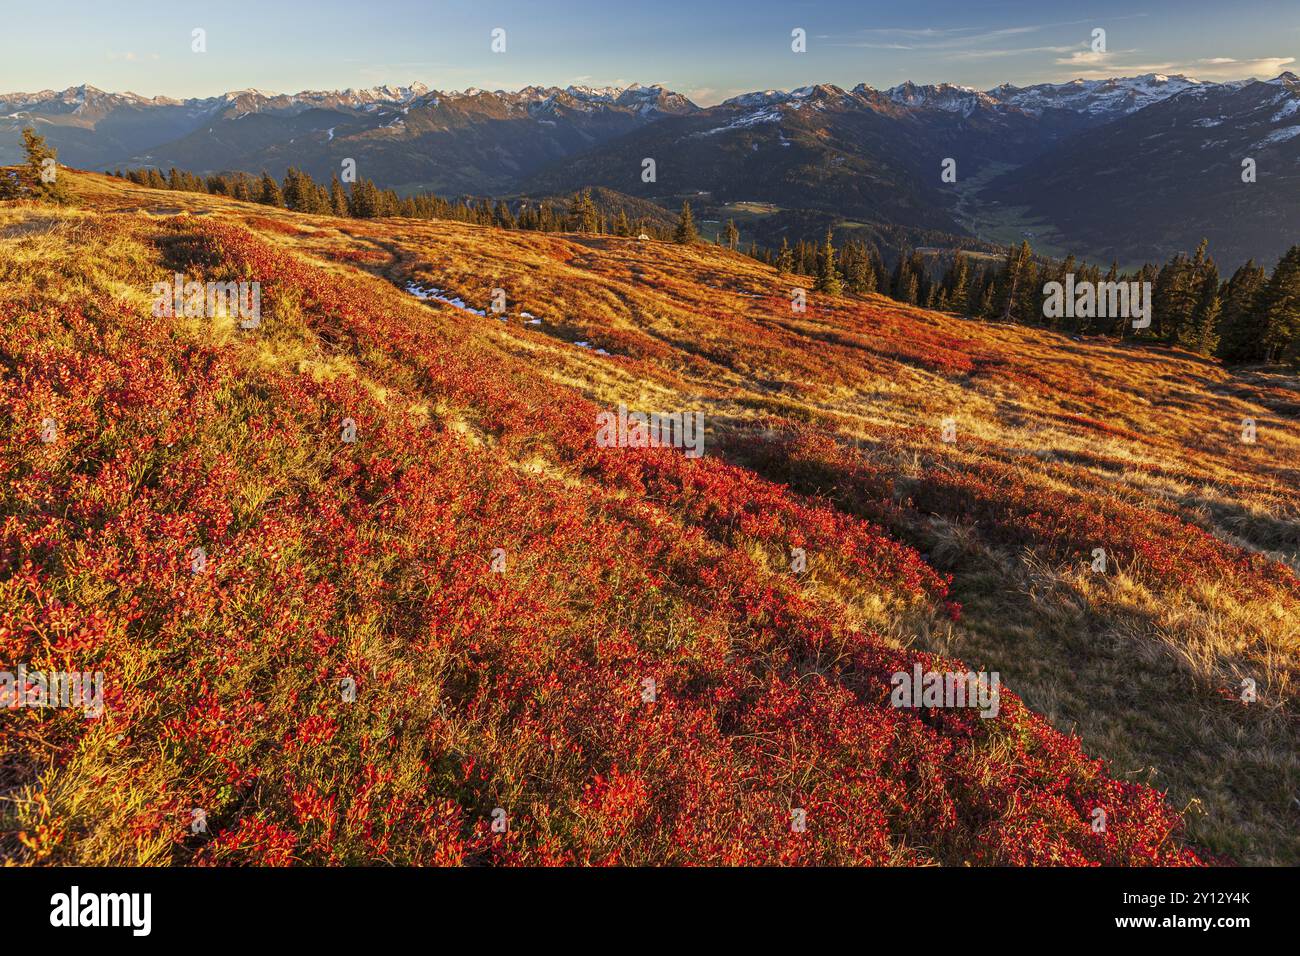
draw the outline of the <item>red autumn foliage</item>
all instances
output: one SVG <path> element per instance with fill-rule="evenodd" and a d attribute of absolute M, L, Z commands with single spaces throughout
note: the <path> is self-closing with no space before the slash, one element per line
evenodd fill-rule
<path fill-rule="evenodd" d="M 105 672 L 111 703 L 102 719 L 24 711 L 0 724 L 9 784 L 31 783 L 44 767 L 67 768 L 90 733 L 121 737 L 127 770 L 114 782 L 147 809 L 131 822 L 135 842 L 168 840 L 170 861 L 220 865 L 317 863 L 522 864 L 1198 864 L 1177 838 L 1181 819 L 1153 789 L 1121 782 L 1004 690 L 999 715 L 890 706 L 890 675 L 913 667 L 966 670 L 966 665 L 891 647 L 756 558 L 800 547 L 898 606 L 950 611 L 947 581 L 890 532 L 890 510 L 842 507 L 715 458 L 689 459 L 669 449 L 600 449 L 593 440 L 596 405 L 531 374 L 526 363 L 437 321 L 416 303 L 397 308 L 235 226 L 180 223 L 214 274 L 261 281 L 267 301 L 297 301 L 302 325 L 324 352 L 348 352 L 366 377 L 319 377 L 255 364 L 247 347 L 204 344 L 103 296 L 76 307 L 48 300 L 0 303 L 0 365 L 0 408 L 9 423 L 0 443 L 5 498 L 0 533 L 0 659 Z M 1178 557 L 1122 509 L 1101 519 L 1078 518 L 1044 491 L 1007 486 L 997 472 L 930 476 L 908 492 L 936 510 L 982 515 L 1031 539 L 1073 547 L 1100 519 L 1153 568 Z M 937 335 L 914 345 L 916 362 L 959 373 L 970 369 L 959 342 Z M 535 455 L 603 495 L 591 498 L 514 466 Z M 881 476 L 860 474 L 844 486 L 864 500 L 889 497 Z M 414 404 L 435 401 L 468 424 L 407 413 Z M 1199 561 L 1227 561 L 1205 542 L 1183 540 Z M 43 444 L 35 429 L 45 416 L 59 422 L 59 440 Z M 191 831 L 190 807 L 207 808 L 207 832 Z M 1089 826 L 1096 806 L 1109 815 L 1104 834 Z M 341 420 L 356 422 L 357 442 L 340 440 Z M 493 548 L 505 550 L 506 574 L 490 569 Z M 355 680 L 355 701 L 339 697 L 343 678 Z M 791 810 L 806 811 L 807 829 L 792 830 Z M 189 561 L 196 546 L 208 555 L 201 573 Z"/>

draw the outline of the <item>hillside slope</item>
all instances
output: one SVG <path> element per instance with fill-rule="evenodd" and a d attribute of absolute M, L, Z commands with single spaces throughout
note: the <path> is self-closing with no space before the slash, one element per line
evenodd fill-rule
<path fill-rule="evenodd" d="M 1178 252 L 1191 250 L 1205 237 L 1218 260 L 1232 268 L 1249 259 L 1272 265 L 1293 244 L 1300 227 L 1300 78 L 1287 72 L 1271 81 L 1195 89 L 1161 101 L 1127 117 L 1068 140 L 993 180 L 979 198 L 1029 210 L 1069 239 L 1073 249 L 1101 262 L 1161 261 Z M 1255 164 L 1255 176 L 1243 182 L 1243 163 L 1248 159 Z"/>
<path fill-rule="evenodd" d="M 1300 460 L 1295 383 L 1167 351 L 1138 350 L 908 309 L 887 300 L 811 297 L 807 313 L 790 311 L 788 280 L 739 254 L 603 237 L 506 232 L 445 222 L 337 220 L 70 173 L 76 209 L 0 204 L 0 663 L 105 673 L 105 715 L 13 708 L 0 723 L 0 855 L 24 863 L 1194 863 L 1221 855 L 1255 864 L 1300 862 L 1294 819 Z M 262 326 L 241 330 L 235 318 L 153 318 L 152 286 L 180 271 L 190 279 L 261 283 Z M 968 709 L 891 707 L 890 676 L 924 670 L 998 672 L 1004 687 L 995 718 Z M 623 403 L 633 410 L 704 412 L 704 458 L 669 448 L 600 447 L 596 416 Z M 506 290 L 506 314 L 487 311 L 494 288 Z M 1258 423 L 1255 444 L 1238 440 L 1244 417 Z M 1106 549 L 1107 571 L 1091 571 L 1094 548 Z"/>

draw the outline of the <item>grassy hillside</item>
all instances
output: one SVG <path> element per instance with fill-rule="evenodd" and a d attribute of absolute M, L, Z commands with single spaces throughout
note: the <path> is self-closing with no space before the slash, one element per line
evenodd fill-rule
<path fill-rule="evenodd" d="M 105 672 L 105 714 L 11 708 L 0 722 L 0 856 L 18 863 L 857 863 L 884 864 L 1300 863 L 1296 729 L 1300 524 L 1300 393 L 1294 380 L 1236 372 L 1184 353 L 1123 347 L 910 309 L 886 299 L 810 297 L 807 312 L 791 312 L 788 279 L 740 254 L 605 237 L 506 232 L 446 222 L 337 220 L 69 173 L 76 206 L 0 205 L 0 666 Z M 178 272 L 197 280 L 260 282 L 262 326 L 241 330 L 235 318 L 153 318 L 151 288 Z M 1005 687 L 996 718 L 961 709 L 891 707 L 890 674 L 924 669 L 997 671 Z M 642 411 L 703 411 L 705 457 L 670 448 L 600 448 L 595 416 L 620 404 Z M 494 288 L 508 295 L 503 317 L 487 311 Z M 1245 417 L 1257 422 L 1257 442 L 1239 440 Z"/>

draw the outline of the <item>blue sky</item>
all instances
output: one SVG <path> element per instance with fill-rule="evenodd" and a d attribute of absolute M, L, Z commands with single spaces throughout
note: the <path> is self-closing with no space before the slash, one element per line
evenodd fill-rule
<path fill-rule="evenodd" d="M 663 83 L 707 105 L 743 91 L 824 83 L 888 87 L 908 79 L 924 83 L 945 81 L 980 87 L 1155 72 L 1184 73 L 1209 80 L 1275 75 L 1283 69 L 1300 69 L 1292 55 L 1300 46 L 1300 2 L 1290 0 L 1109 0 L 1066 4 L 1047 0 L 780 0 L 534 0 L 530 3 L 484 0 L 319 0 L 315 2 L 100 0 L 11 2 L 4 5 L 6 29 L 0 39 L 0 92 L 58 89 L 81 84 L 145 95 L 200 96 L 249 87 L 279 92 L 424 82 L 437 89 L 516 89 L 525 85 Z M 808 33 L 807 53 L 791 53 L 790 32 L 798 26 Z M 197 26 L 207 31 L 207 53 L 191 52 L 191 31 Z M 490 31 L 506 29 L 506 52 L 490 52 Z M 1093 28 L 1106 29 L 1106 53 L 1091 50 Z"/>

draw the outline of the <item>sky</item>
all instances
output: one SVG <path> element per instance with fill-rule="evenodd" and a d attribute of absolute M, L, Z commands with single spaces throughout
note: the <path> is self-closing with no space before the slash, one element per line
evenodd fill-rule
<path fill-rule="evenodd" d="M 424 83 L 436 89 L 515 89 L 532 84 L 598 86 L 660 83 L 706 106 L 743 92 L 827 83 L 887 88 L 909 79 L 918 83 L 950 82 L 979 88 L 1149 73 L 1180 73 L 1208 80 L 1271 77 L 1288 68 L 1300 73 L 1300 0 L 1106 0 L 1064 3 L 1053 0 L 749 0 L 299 0 L 220 0 L 216 2 L 137 0 L 4 0 L 0 12 L 0 92 L 55 90 L 86 83 L 108 91 L 179 97 L 204 96 L 248 88 L 277 92 Z M 794 29 L 806 33 L 806 53 L 791 50 Z M 205 30 L 206 52 L 193 51 L 193 30 Z M 504 30 L 505 52 L 491 51 L 494 29 Z M 1105 30 L 1105 50 L 1093 49 L 1096 29 Z"/>

